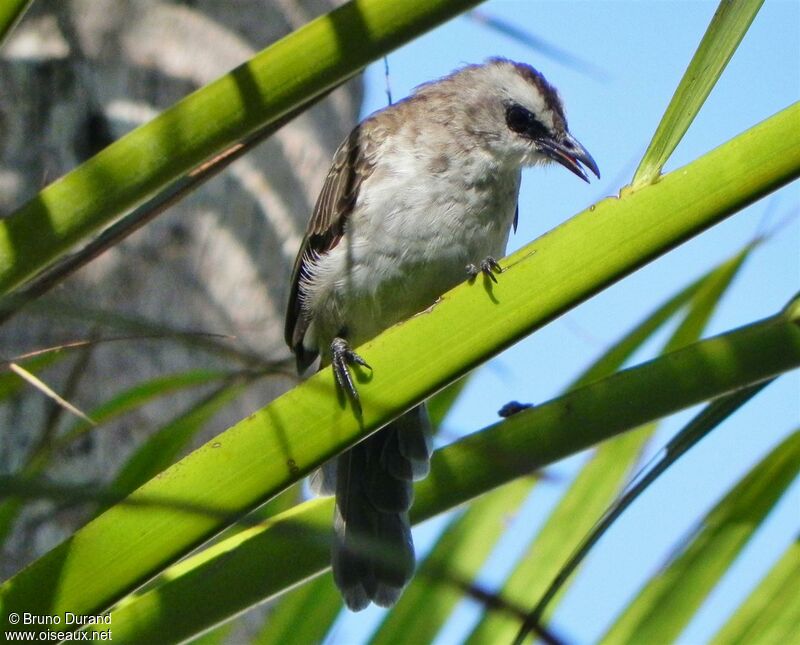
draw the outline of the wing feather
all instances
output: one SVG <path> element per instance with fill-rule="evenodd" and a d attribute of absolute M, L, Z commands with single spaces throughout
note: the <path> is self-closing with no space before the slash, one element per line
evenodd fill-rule
<path fill-rule="evenodd" d="M 285 324 L 285 340 L 296 356 L 299 369 L 304 369 L 316 358 L 316 352 L 308 352 L 303 345 L 303 339 L 310 323 L 303 308 L 303 278 L 310 262 L 336 247 L 343 235 L 348 218 L 356 203 L 361 182 L 372 173 L 373 167 L 365 149 L 363 126 L 357 126 L 334 153 L 333 161 L 315 206 L 293 268 L 290 294 Z"/>

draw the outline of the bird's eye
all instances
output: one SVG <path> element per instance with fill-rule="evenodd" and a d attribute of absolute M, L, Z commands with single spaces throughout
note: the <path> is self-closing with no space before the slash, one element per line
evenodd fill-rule
<path fill-rule="evenodd" d="M 511 105 L 506 112 L 506 121 L 509 128 L 518 133 L 524 132 L 527 128 L 529 122 L 533 115 L 526 109 L 518 105 Z"/>
<path fill-rule="evenodd" d="M 506 111 L 506 119 L 508 127 L 514 132 L 525 135 L 531 138 L 537 138 L 548 133 L 545 126 L 527 109 L 517 104 L 508 107 Z"/>

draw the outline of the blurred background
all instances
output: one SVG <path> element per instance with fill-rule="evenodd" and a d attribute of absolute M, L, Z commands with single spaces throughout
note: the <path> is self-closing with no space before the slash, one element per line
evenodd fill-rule
<path fill-rule="evenodd" d="M 114 246 L 0 329 L 3 354 L 10 357 L 79 340 L 117 338 L 64 353 L 40 375 L 49 386 L 101 425 L 94 429 L 30 387 L 20 388 L 0 409 L 0 473 L 28 472 L 44 461 L 49 477 L 67 483 L 103 482 L 135 487 L 160 460 L 163 467 L 297 383 L 294 370 L 274 363 L 289 358 L 282 331 L 289 276 L 305 224 L 336 147 L 358 119 L 363 85 L 359 78 L 286 126 L 240 161 L 118 245 Z M 166 2 L 151 0 L 36 0 L 0 53 L 0 185 L 0 210 L 7 214 L 44 186 L 158 112 L 253 56 L 257 51 L 335 6 L 327 0 L 207 2 Z M 86 507 L 57 507 L 45 502 L 29 505 L 21 516 L 0 514 L 0 535 L 10 532 L 0 559 L 0 575 L 5 577 L 70 534 L 88 516 Z M 140 452 L 148 439 L 163 437 L 147 454 Z"/>
<path fill-rule="evenodd" d="M 200 369 L 192 387 L 173 381 L 170 396 L 130 406 L 91 432 L 36 390 L 18 385 L 0 407 L 0 474 L 19 473 L 45 453 L 46 473 L 57 481 L 111 482 L 146 439 L 178 425 L 183 440 L 171 443 L 175 458 L 261 406 L 296 382 L 283 363 L 282 318 L 293 257 L 335 147 L 358 119 L 387 104 L 387 83 L 396 102 L 419 84 L 497 54 L 534 65 L 561 91 L 572 132 L 595 157 L 604 177 L 588 186 L 559 167 L 524 172 L 518 229 L 508 248 L 512 252 L 628 183 L 715 10 L 715 2 L 673 2 L 492 0 L 389 55 L 388 68 L 380 61 L 192 195 L 78 273 L 38 305 L 0 327 L 0 343 L 7 358 L 74 340 L 150 333 L 156 337 L 92 345 L 48 367 L 40 376 L 88 414 L 138 384 Z M 212 80 L 274 40 L 338 3 L 321 0 L 155 2 L 147 0 L 38 0 L 0 56 L 0 212 L 6 214 L 53 179 L 198 86 Z M 709 323 L 708 336 L 775 314 L 797 291 L 800 283 L 800 190 L 795 182 L 683 245 L 570 312 L 477 370 L 446 421 L 438 440 L 441 445 L 496 421 L 498 408 L 510 400 L 538 403 L 558 395 L 588 364 L 670 296 L 761 235 L 769 236 L 749 257 Z M 552 626 L 568 642 L 593 643 L 705 512 L 800 421 L 800 374 L 782 376 L 721 426 L 649 489 L 597 546 L 556 612 Z M 800 97 L 800 3 L 775 0 L 765 4 L 665 171 L 675 169 L 791 104 Z M 800 488 L 796 481 L 680 637 L 686 644 L 708 641 L 797 535 Z M 500 586 L 586 457 L 581 455 L 554 466 L 519 511 L 507 517 L 507 530 L 475 582 L 489 591 Z M 13 514 L 0 510 L 0 535 L 5 527 L 0 574 L 4 578 L 72 532 L 87 516 L 86 508 L 39 502 Z M 359 614 L 342 613 L 327 641 L 334 643 L 364 643 L 385 612 L 374 608 Z M 457 643 L 469 635 L 481 612 L 475 600 L 463 600 L 436 642 Z M 689 410 L 665 420 L 647 451 L 652 456 L 697 410 Z M 424 554 L 448 519 L 439 517 L 414 531 L 419 553 Z M 214 338 L 174 337 L 175 330 L 235 336 L 236 353 L 224 352 Z M 632 364 L 653 357 L 673 329 L 667 328 L 633 358 Z M 76 439 L 53 451 L 41 451 L 51 438 L 73 430 Z"/>

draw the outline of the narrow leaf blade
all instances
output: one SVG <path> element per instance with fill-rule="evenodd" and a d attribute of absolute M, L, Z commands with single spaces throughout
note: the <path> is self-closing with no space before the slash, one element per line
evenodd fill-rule
<path fill-rule="evenodd" d="M 516 415 L 492 427 L 465 438 L 435 453 L 429 477 L 418 484 L 411 521 L 415 523 L 459 505 L 482 493 L 619 433 L 620 426 L 629 429 L 670 411 L 661 406 L 664 398 L 683 407 L 742 387 L 745 372 L 753 380 L 752 369 L 774 371 L 774 361 L 800 365 L 800 329 L 781 316 L 674 352 L 669 356 L 623 372 Z M 205 550 L 168 570 L 159 586 L 131 599 L 111 613 L 116 635 L 123 641 L 146 641 L 156 638 L 181 640 L 320 573 L 329 566 L 331 499 L 320 499 L 309 502 Z M 41 594 L 42 573 L 26 571 L 10 581 L 14 586 L 0 587 L 0 598 L 16 606 L 30 584 Z M 695 384 L 706 388 L 701 394 L 685 379 L 675 379 L 676 372 L 699 378 Z M 497 454 L 508 456 L 498 468 Z"/>
<path fill-rule="evenodd" d="M 343 606 L 339 593 L 335 586 L 330 571 L 301 586 L 286 593 L 278 600 L 265 619 L 264 626 L 253 641 L 253 645 L 283 645 L 289 643 L 306 644 L 321 643 L 333 622 Z"/>
<path fill-rule="evenodd" d="M 663 571 L 650 580 L 623 612 L 602 639 L 603 644 L 639 642 L 668 642 L 677 638 L 708 594 L 794 479 L 800 469 L 800 429 L 792 433 L 753 468 L 715 507 L 706 517 L 678 554 Z"/>
<path fill-rule="evenodd" d="M 635 432 L 606 443 L 599 448 L 580 472 L 502 588 L 501 596 L 515 606 L 528 607 L 540 598 L 530 618 L 537 621 L 542 618 L 542 598 L 548 603 L 546 615 L 552 613 L 558 601 L 548 597 L 548 592 L 563 591 L 568 578 L 561 580 L 564 566 L 571 565 L 568 560 L 623 486 L 627 477 L 658 424 L 648 424 Z M 714 268 L 669 299 L 610 349 L 576 381 L 576 385 L 592 381 L 614 371 L 684 304 L 691 304 L 681 322 L 666 343 L 663 354 L 697 340 L 719 301 L 754 246 L 748 245 L 743 250 Z M 508 613 L 487 611 L 470 636 L 470 643 L 480 643 L 493 638 L 510 642 L 519 630 L 517 617 Z M 556 581 L 558 585 L 548 588 L 550 581 Z"/>
<path fill-rule="evenodd" d="M 632 183 L 634 188 L 657 181 L 664 165 L 686 132 L 722 73 L 763 3 L 763 0 L 721 0 L 717 10 L 668 107 L 634 176 Z"/>
<path fill-rule="evenodd" d="M 173 463 L 180 452 L 192 438 L 216 413 L 242 393 L 246 385 L 238 380 L 221 387 L 155 432 L 137 449 L 124 465 L 114 480 L 112 489 L 119 492 L 120 500 Z M 100 512 L 108 507 L 104 506 Z"/>
<path fill-rule="evenodd" d="M 800 579 L 800 537 L 789 546 L 784 554 L 741 606 L 737 609 L 729 620 L 711 641 L 712 645 L 765 645 L 794 642 L 797 638 L 800 624 L 800 596 L 797 592 L 797 584 Z"/>
<path fill-rule="evenodd" d="M 3 44 L 34 0 L 5 0 L 0 6 L 0 46 Z"/>

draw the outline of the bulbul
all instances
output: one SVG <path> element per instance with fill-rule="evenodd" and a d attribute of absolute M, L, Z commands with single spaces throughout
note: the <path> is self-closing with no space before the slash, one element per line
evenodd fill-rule
<path fill-rule="evenodd" d="M 516 229 L 522 167 L 556 162 L 588 182 L 585 167 L 599 177 L 597 165 L 585 148 L 570 134 L 561 100 L 555 89 L 531 66 L 495 57 L 482 65 L 468 65 L 439 80 L 418 87 L 411 96 L 368 117 L 354 129 L 337 150 L 312 215 L 294 266 L 285 330 L 286 341 L 294 353 L 301 373 L 320 355 L 322 368 L 331 365 L 338 382 L 357 406 L 358 396 L 349 372 L 350 364 L 367 365 L 352 349 L 393 325 L 432 305 L 440 295 L 479 271 L 494 279 L 512 227 Z M 373 602 L 384 607 L 394 604 L 414 572 L 414 550 L 408 517 L 414 480 L 427 475 L 431 451 L 430 426 L 423 404 L 400 417 L 320 469 L 312 478 L 312 487 L 319 493 L 336 495 L 332 560 L 334 579 L 348 607 L 356 612 Z"/>

